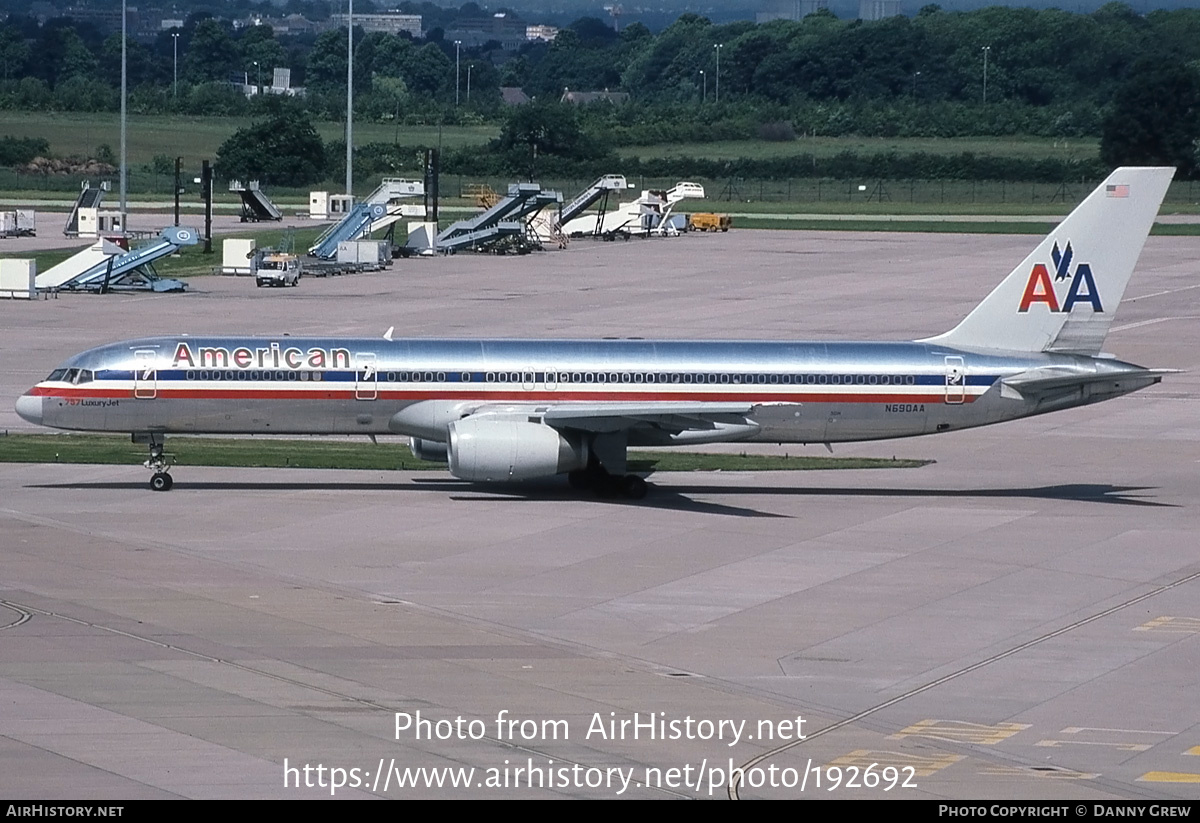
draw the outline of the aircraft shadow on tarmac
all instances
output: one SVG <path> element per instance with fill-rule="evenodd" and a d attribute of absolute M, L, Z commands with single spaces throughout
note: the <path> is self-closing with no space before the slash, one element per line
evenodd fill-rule
<path fill-rule="evenodd" d="M 1159 507 L 1177 507 L 1177 505 L 1148 499 L 1137 493 L 1157 491 L 1156 487 L 1081 483 L 1044 486 L 991 489 L 899 488 L 793 487 L 728 487 L 674 486 L 671 490 L 681 494 L 719 492 L 737 495 L 751 494 L 813 496 L 904 498 L 968 498 L 985 499 L 992 498 L 1033 499 Z"/>
<path fill-rule="evenodd" d="M 743 517 L 790 517 L 745 507 L 693 499 L 698 495 L 785 497 L 790 496 L 868 498 L 993 499 L 1028 499 L 1156 507 L 1173 507 L 1177 505 L 1148 499 L 1141 493 L 1156 491 L 1155 487 L 1102 484 L 1064 484 L 1035 487 L 964 489 L 935 488 L 739 486 L 691 484 L 668 486 L 651 485 L 649 494 L 643 500 L 606 499 L 554 482 L 541 481 L 512 484 L 489 484 L 443 478 L 418 478 L 408 482 L 308 482 L 184 481 L 175 486 L 174 495 L 190 490 L 221 491 L 278 491 L 445 492 L 455 501 L 507 501 L 511 502 L 588 501 L 620 506 L 633 506 Z M 54 489 L 145 490 L 145 483 L 109 481 L 30 485 L 26 488 Z"/>
<path fill-rule="evenodd" d="M 710 513 L 762 517 L 789 517 L 747 508 L 703 502 L 693 499 L 692 495 L 710 495 L 745 496 L 749 495 L 875 498 L 1041 499 L 1046 500 L 1156 507 L 1178 507 L 1174 504 L 1147 499 L 1139 493 L 1155 491 L 1154 487 L 1118 486 L 1107 484 L 1070 484 L 1025 488 L 981 489 L 921 489 L 765 486 L 712 486 L 695 484 L 664 487 L 653 485 L 645 500 L 629 501 L 617 499 L 599 501 L 622 505 L 683 510 L 705 511 Z M 461 500 L 515 500 L 580 499 L 580 493 L 567 489 L 546 488 L 537 490 L 508 487 L 485 488 L 479 484 L 474 485 L 480 494 L 452 497 Z M 462 485 L 448 490 L 463 490 Z M 433 484 L 421 486 L 430 489 Z"/>
<path fill-rule="evenodd" d="M 221 491 L 303 491 L 398 492 L 428 491 L 449 493 L 449 499 L 457 501 L 581 501 L 687 511 L 743 517 L 785 518 L 789 516 L 746 508 L 690 499 L 671 490 L 653 486 L 645 499 L 634 501 L 618 498 L 604 499 L 585 491 L 574 490 L 563 484 L 541 481 L 506 484 L 491 484 L 442 478 L 414 478 L 411 483 L 367 482 L 243 482 L 184 481 L 175 483 L 174 494 L 190 490 Z M 140 482 L 108 481 L 49 484 L 29 484 L 26 488 L 39 489 L 146 490 L 145 484 Z M 720 487 L 703 490 L 717 493 L 728 490 Z"/>

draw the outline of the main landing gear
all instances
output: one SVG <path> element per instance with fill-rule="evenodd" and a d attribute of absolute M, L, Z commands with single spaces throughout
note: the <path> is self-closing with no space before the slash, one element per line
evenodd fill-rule
<path fill-rule="evenodd" d="M 149 443 L 150 457 L 143 465 L 154 472 L 149 482 L 150 489 L 156 491 L 169 491 L 173 485 L 173 480 L 170 474 L 171 459 L 164 453 L 164 441 L 161 435 L 150 435 L 148 440 L 142 440 Z"/>
<path fill-rule="evenodd" d="M 634 474 L 627 474 L 627 433 L 622 431 L 595 434 L 589 441 L 589 457 L 586 467 L 569 473 L 567 478 L 574 489 L 592 489 L 598 497 L 608 499 L 619 497 L 634 500 L 645 498 L 649 487 L 644 479 Z"/>
<path fill-rule="evenodd" d="M 592 489 L 599 498 L 610 499 L 620 496 L 628 499 L 639 500 L 646 496 L 649 487 L 644 479 L 634 474 L 612 475 L 596 462 L 592 462 L 587 468 L 573 471 L 568 474 L 568 480 L 572 488 L 581 490 Z"/>

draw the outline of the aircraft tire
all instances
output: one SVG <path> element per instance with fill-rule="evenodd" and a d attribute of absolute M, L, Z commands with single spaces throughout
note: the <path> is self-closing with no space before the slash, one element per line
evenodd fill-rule
<path fill-rule="evenodd" d="M 150 481 L 150 488 L 155 491 L 169 491 L 173 485 L 173 480 L 169 474 L 165 472 L 156 472 L 152 477 Z"/>
<path fill-rule="evenodd" d="M 617 479 L 606 476 L 599 479 L 593 484 L 593 489 L 597 497 L 604 499 L 611 499 L 617 497 L 621 490 L 619 482 Z"/>
<path fill-rule="evenodd" d="M 637 500 L 643 499 L 646 495 L 648 490 L 648 485 L 644 479 L 636 475 L 630 474 L 621 478 L 619 482 L 622 495 L 628 499 Z"/>

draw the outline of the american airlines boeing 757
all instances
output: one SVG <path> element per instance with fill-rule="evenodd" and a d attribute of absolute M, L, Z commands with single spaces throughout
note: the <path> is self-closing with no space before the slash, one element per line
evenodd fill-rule
<path fill-rule="evenodd" d="M 155 337 L 105 345 L 73 356 L 17 401 L 16 412 L 29 422 L 62 429 L 128 433 L 149 447 L 152 490 L 169 490 L 173 484 L 163 444 L 169 434 L 406 434 L 417 457 L 447 462 L 452 475 L 471 481 L 523 480 L 566 473 L 574 486 L 636 498 L 646 494 L 646 481 L 626 472 L 626 447 L 725 442 L 829 443 L 915 436 L 991 424 L 1107 400 L 1158 383 L 1165 371 L 1143 368 L 1100 353 L 1105 337 L 1174 172 L 1169 168 L 1118 168 L 1096 189 L 954 329 L 913 342 L 392 339 L 340 339 L 276 337 Z"/>

